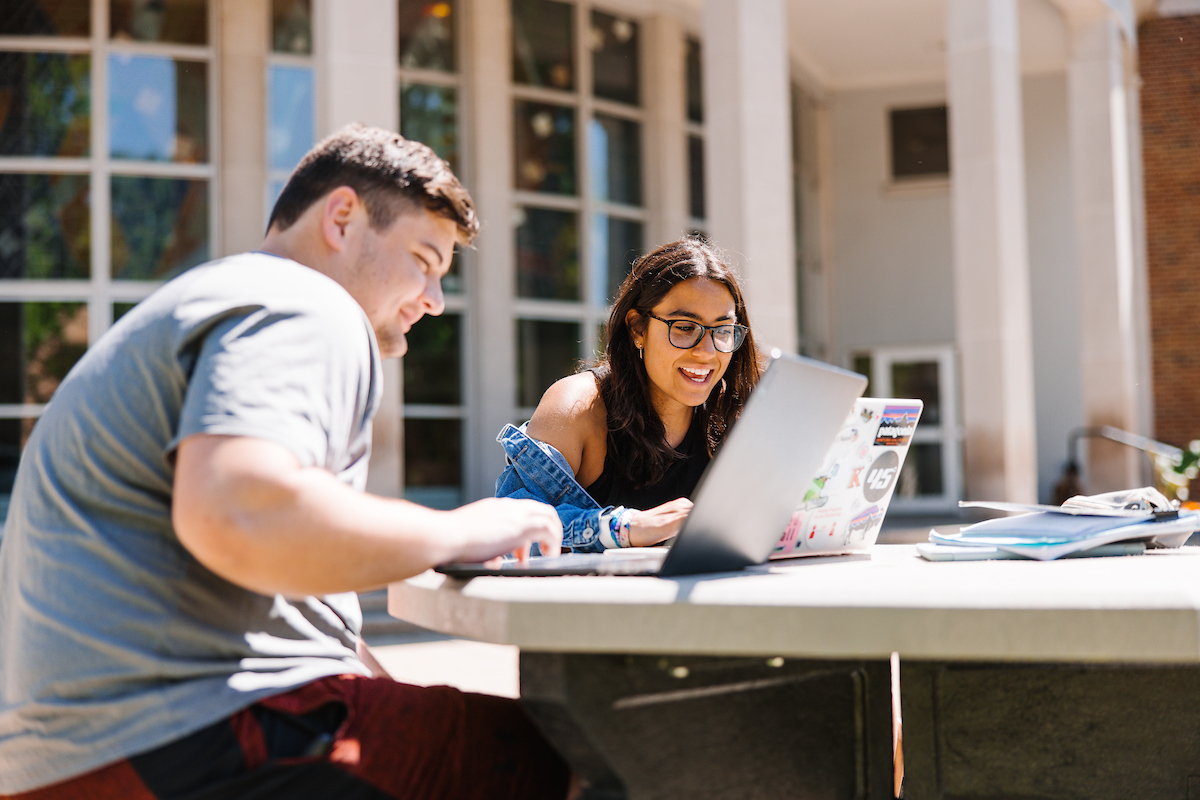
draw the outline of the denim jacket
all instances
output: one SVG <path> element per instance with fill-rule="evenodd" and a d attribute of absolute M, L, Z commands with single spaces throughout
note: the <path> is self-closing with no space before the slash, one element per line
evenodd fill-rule
<path fill-rule="evenodd" d="M 595 552 L 619 545 L 609 531 L 609 519 L 624 512 L 624 507 L 602 507 L 580 486 L 564 456 L 551 445 L 531 438 L 524 432 L 525 424 L 518 428 L 510 424 L 504 427 L 496 438 L 506 452 L 507 466 L 496 482 L 496 496 L 539 500 L 555 507 L 563 526 L 563 547 L 578 552 Z"/>

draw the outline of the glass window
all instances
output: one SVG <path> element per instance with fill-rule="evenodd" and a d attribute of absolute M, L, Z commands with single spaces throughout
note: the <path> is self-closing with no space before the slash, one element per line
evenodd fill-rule
<path fill-rule="evenodd" d="M 463 503 L 462 421 L 458 419 L 432 419 L 411 417 L 404 420 L 404 430 L 405 498 L 429 507 L 445 509 L 455 508 Z"/>
<path fill-rule="evenodd" d="M 593 64 L 593 94 L 597 97 L 633 105 L 639 105 L 639 25 L 631 19 L 595 11 L 592 14 L 591 44 Z"/>
<path fill-rule="evenodd" d="M 462 334 L 461 315 L 448 313 L 437 317 L 424 316 L 406 335 L 409 348 L 403 360 L 404 380 L 404 402 L 412 404 L 429 404 L 460 405 L 462 400 L 461 355 Z"/>
<path fill-rule="evenodd" d="M 919 423 L 926 426 L 940 425 L 941 421 L 939 365 L 937 361 L 907 361 L 893 363 L 891 367 L 892 397 L 921 399 L 925 405 Z"/>
<path fill-rule="evenodd" d="M 582 328 L 579 322 L 520 319 L 517 323 L 518 405 L 524 407 L 536 406 L 545 390 L 558 379 L 573 373 L 580 358 L 580 343 Z"/>
<path fill-rule="evenodd" d="M 404 137 L 421 142 L 429 146 L 456 171 L 459 165 L 458 142 L 458 116 L 457 93 L 456 88 L 417 84 L 402 84 L 400 95 L 400 132 Z"/>
<path fill-rule="evenodd" d="M 90 0 L 5 0 L 4 9 L 0 16 L 0 36 L 17 36 L 22 35 L 41 36 L 90 37 Z"/>
<path fill-rule="evenodd" d="M 315 143 L 314 98 L 315 93 L 313 70 L 307 67 L 271 65 L 268 69 L 268 151 L 269 169 L 274 170 L 291 171 Z"/>
<path fill-rule="evenodd" d="M 516 236 L 517 293 L 519 297 L 559 300 L 580 300 L 580 261 L 578 231 L 578 216 L 575 212 L 535 208 L 524 208 L 519 211 L 521 217 Z"/>
<path fill-rule="evenodd" d="M 430 2 L 426 0 L 398 0 L 399 60 L 402 67 L 452 72 L 456 69 L 453 22 L 453 1 Z"/>
<path fill-rule="evenodd" d="M 575 89 L 574 60 L 573 9 L 571 5 L 551 0 L 512 0 L 512 24 L 513 80 L 517 83 L 569 91 Z"/>
<path fill-rule="evenodd" d="M 704 145 L 702 137 L 694 135 L 688 135 L 688 168 L 689 210 L 690 216 L 696 219 L 706 219 L 705 185 L 704 156 Z"/>
<path fill-rule="evenodd" d="M 200 45 L 208 44 L 206 0 L 110 0 L 109 7 L 111 35 L 113 39 Z"/>
<path fill-rule="evenodd" d="M 608 305 L 614 300 L 618 289 L 629 273 L 633 262 L 644 252 L 644 242 L 643 223 L 596 213 L 593 217 L 592 248 L 592 262 L 596 268 L 592 273 L 599 282 L 595 289 L 595 296 Z"/>
<path fill-rule="evenodd" d="M 87 303 L 79 302 L 0 302 L 0 330 L 5 358 L 0 360 L 0 404 L 47 403 L 62 380 L 86 350 L 88 337 Z"/>
<path fill-rule="evenodd" d="M 208 182 L 199 180 L 112 176 L 112 275 L 117 280 L 164 280 L 209 259 L 208 231 L 209 211 Z"/>
<path fill-rule="evenodd" d="M 894 178 L 899 179 L 914 177 L 948 175 L 950 171 L 947 107 L 942 106 L 928 108 L 896 109 L 890 112 L 892 172 Z"/>
<path fill-rule="evenodd" d="M 0 173 L 0 279 L 84 279 L 90 276 L 90 223 L 89 180 L 88 175 Z"/>
<path fill-rule="evenodd" d="M 910 447 L 896 484 L 896 496 L 906 498 L 916 498 L 941 495 L 944 491 L 943 480 L 942 452 L 943 448 L 940 443 L 912 443 Z"/>
<path fill-rule="evenodd" d="M 20 52 L 0 52 L 0 155 L 21 156 L 86 156 L 89 152 L 90 122 L 90 58 L 85 55 Z"/>
<path fill-rule="evenodd" d="M 687 119 L 696 123 L 703 123 L 703 117 L 702 51 L 699 41 L 689 38 L 686 44 Z"/>
<path fill-rule="evenodd" d="M 312 48 L 311 0 L 272 0 L 272 27 L 271 46 L 273 52 L 300 55 L 311 55 Z"/>
<path fill-rule="evenodd" d="M 591 188 L 594 197 L 599 200 L 630 205 L 642 205 L 641 148 L 640 123 L 612 116 L 597 114 L 590 125 L 589 160 L 591 167 Z"/>
<path fill-rule="evenodd" d="M 515 105 L 516 184 L 518 189 L 556 194 L 573 195 L 577 193 L 575 158 L 575 133 L 574 112 L 572 108 L 535 102 L 519 101 Z"/>
<path fill-rule="evenodd" d="M 207 63 L 160 56 L 137 56 L 121 53 L 109 57 L 110 115 L 110 153 L 113 158 L 190 163 L 205 162 L 208 156 Z"/>

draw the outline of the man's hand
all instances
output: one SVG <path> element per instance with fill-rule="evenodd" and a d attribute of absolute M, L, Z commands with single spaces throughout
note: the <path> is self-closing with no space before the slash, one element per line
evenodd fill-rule
<path fill-rule="evenodd" d="M 453 528 L 464 533 L 461 554 L 453 560 L 471 562 L 486 561 L 500 554 L 511 554 L 520 560 L 528 559 L 533 544 L 537 543 L 543 555 L 557 555 L 561 552 L 562 532 L 561 522 L 553 506 L 533 500 L 504 498 L 486 498 L 448 512 Z"/>
<path fill-rule="evenodd" d="M 630 527 L 630 540 L 632 545 L 636 547 L 656 545 L 676 535 L 681 528 L 693 505 L 692 501 L 685 497 L 670 501 L 651 509 L 633 512 Z"/>

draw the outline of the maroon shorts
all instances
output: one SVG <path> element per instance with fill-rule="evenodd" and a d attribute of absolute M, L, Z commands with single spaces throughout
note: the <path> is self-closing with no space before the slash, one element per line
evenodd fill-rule
<path fill-rule="evenodd" d="M 387 679 L 340 676 L 323 679 L 259 702 L 222 721 L 176 741 L 68 781 L 14 796 L 23 800 L 170 800 L 240 800 L 269 798 L 375 800 L 401 798 L 566 798 L 569 776 L 568 768 L 524 713 L 516 700 L 468 693 L 449 687 L 415 687 Z"/>

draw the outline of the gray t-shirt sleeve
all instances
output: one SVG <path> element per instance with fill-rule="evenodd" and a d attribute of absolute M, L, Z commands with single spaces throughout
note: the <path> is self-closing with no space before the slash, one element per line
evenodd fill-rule
<path fill-rule="evenodd" d="M 233 311 L 210 327 L 196 347 L 196 357 L 183 404 L 177 435 L 166 450 L 171 454 L 183 439 L 194 434 L 245 436 L 273 441 L 288 448 L 304 466 L 324 467 L 336 473 L 346 465 L 330 462 L 340 447 L 330 444 L 354 437 L 346 422 L 362 418 L 355 408 L 363 403 L 369 387 L 364 383 L 364 372 L 369 378 L 369 343 L 364 321 L 318 310 L 273 310 L 254 308 Z"/>

